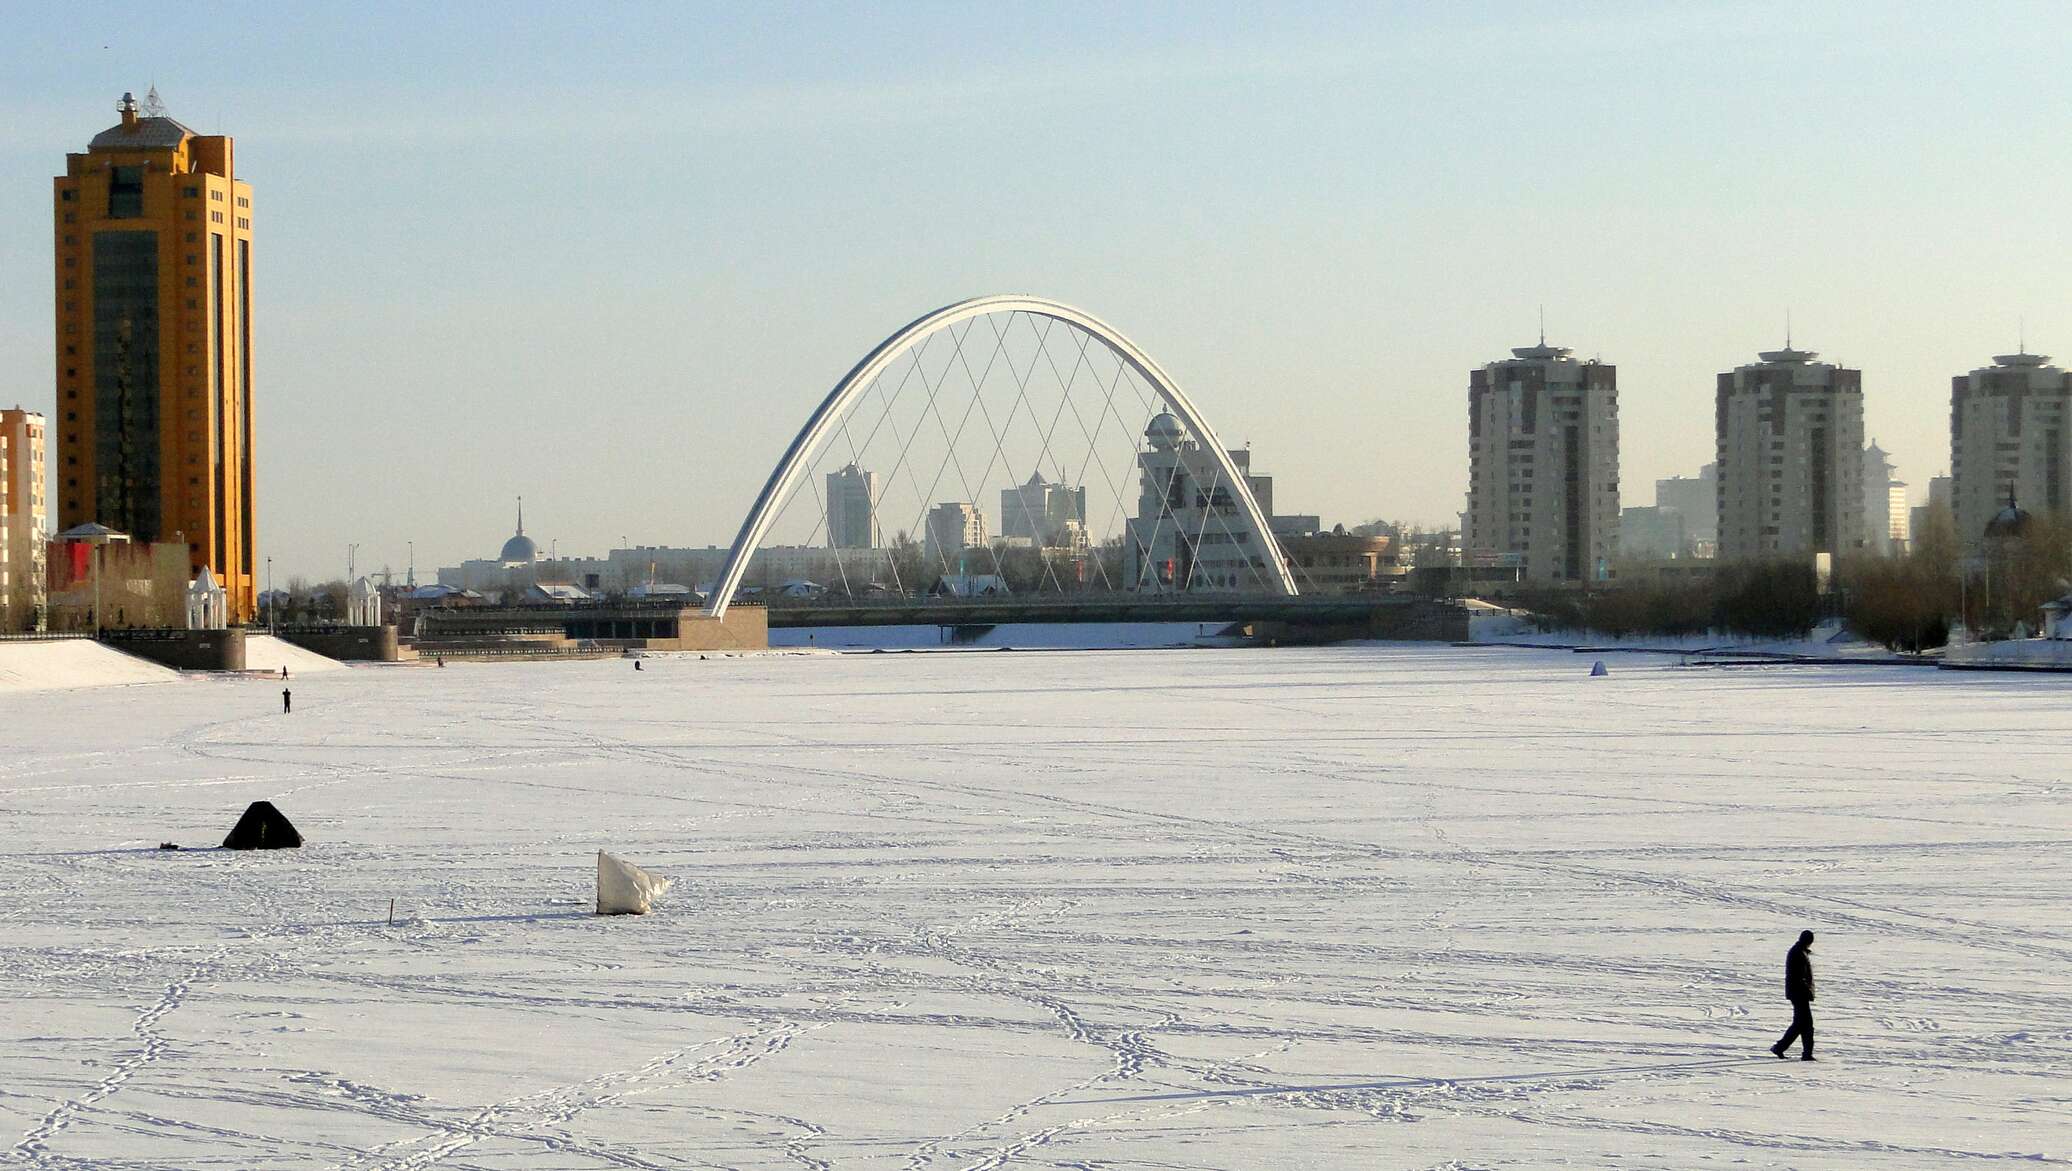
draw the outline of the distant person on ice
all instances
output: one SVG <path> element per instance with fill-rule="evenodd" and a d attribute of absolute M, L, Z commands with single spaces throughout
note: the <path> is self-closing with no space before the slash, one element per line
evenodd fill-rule
<path fill-rule="evenodd" d="M 283 714 L 288 714 L 291 710 L 292 700 L 291 693 L 289 689 L 284 688 L 282 692 Z"/>
<path fill-rule="evenodd" d="M 1814 932 L 1805 929 L 1787 953 L 1785 969 L 1785 992 L 1793 1008 L 1793 1021 L 1783 1037 L 1770 1049 L 1776 1057 L 1784 1058 L 1787 1050 L 1794 1040 L 1803 1039 L 1802 1060 L 1813 1061 L 1814 1029 L 1811 1007 L 1815 997 L 1813 971 L 1809 952 L 1814 941 Z"/>
<path fill-rule="evenodd" d="M 286 681 L 289 677 L 288 667 L 284 664 L 281 668 L 281 673 L 280 677 Z"/>

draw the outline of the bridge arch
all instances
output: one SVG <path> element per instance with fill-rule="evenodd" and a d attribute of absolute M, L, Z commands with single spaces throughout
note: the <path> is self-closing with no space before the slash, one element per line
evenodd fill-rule
<path fill-rule="evenodd" d="M 704 611 L 717 618 L 727 610 L 753 556 L 785 504 L 844 415 L 882 372 L 932 335 L 969 320 L 995 313 L 1022 313 L 1052 319 L 1096 339 L 1151 387 L 1183 427 L 1186 435 L 1213 458 L 1261 548 L 1275 551 L 1270 521 L 1251 492 L 1245 476 L 1195 405 L 1153 359 L 1122 333 L 1090 313 L 1062 302 L 1022 294 L 998 294 L 967 299 L 927 313 L 894 332 L 865 356 L 833 387 L 797 434 L 771 474 L 743 522 Z M 1268 555 L 1264 578 L 1279 596 L 1296 596 L 1300 591 L 1278 552 Z"/>

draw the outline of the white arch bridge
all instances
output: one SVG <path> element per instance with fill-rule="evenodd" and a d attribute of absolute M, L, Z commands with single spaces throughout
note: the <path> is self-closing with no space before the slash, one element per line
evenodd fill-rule
<path fill-rule="evenodd" d="M 925 314 L 888 336 L 840 379 L 797 433 L 746 516 L 706 604 L 706 614 L 723 618 L 759 549 L 825 550 L 851 603 L 862 588 L 883 598 L 910 599 L 928 583 L 1005 582 L 1003 557 L 1032 556 L 1053 608 L 1073 593 L 1102 595 L 1108 608 L 1135 594 L 1202 602 L 1204 592 L 1291 602 L 1301 593 L 1272 536 L 1270 517 L 1247 481 L 1248 454 L 1227 449 L 1198 408 L 1154 360 L 1121 332 L 1084 310 L 1032 295 L 993 295 L 962 301 Z M 984 493 L 1002 487 L 1002 527 L 1022 529 L 1021 546 L 992 538 L 985 525 Z M 772 546 L 771 538 L 797 501 L 807 500 L 804 543 Z M 819 470 L 834 459 L 845 461 L 822 494 Z M 1105 528 L 1088 512 L 1090 497 L 1110 506 Z M 912 518 L 889 542 L 882 522 Z"/>

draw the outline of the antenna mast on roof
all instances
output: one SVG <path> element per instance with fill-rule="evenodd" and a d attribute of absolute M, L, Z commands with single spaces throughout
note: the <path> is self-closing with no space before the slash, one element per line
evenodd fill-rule
<path fill-rule="evenodd" d="M 1539 323 L 1539 346 L 1545 347 L 1545 323 L 1544 304 L 1540 303 L 1538 311 Z"/>
<path fill-rule="evenodd" d="M 141 112 L 144 117 L 157 118 L 165 117 L 167 113 L 166 108 L 156 89 L 154 81 L 148 89 L 142 104 Z"/>
<path fill-rule="evenodd" d="M 1785 311 L 1785 322 L 1786 330 L 1785 349 L 1789 351 L 1792 347 L 1792 332 L 1791 311 L 1788 306 Z"/>

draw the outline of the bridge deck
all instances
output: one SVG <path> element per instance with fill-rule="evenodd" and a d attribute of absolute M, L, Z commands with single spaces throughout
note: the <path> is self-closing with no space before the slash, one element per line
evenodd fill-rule
<path fill-rule="evenodd" d="M 1428 598 L 1389 595 L 1369 597 L 1299 597 L 1228 595 L 1161 596 L 1088 599 L 1023 595 L 1006 598 L 970 599 L 912 599 L 779 602 L 768 607 L 771 628 L 900 625 L 970 626 L 1027 623 L 1184 622 L 1280 622 L 1295 626 L 1341 626 L 1366 625 L 1434 605 Z"/>

